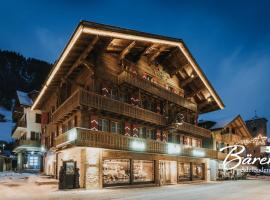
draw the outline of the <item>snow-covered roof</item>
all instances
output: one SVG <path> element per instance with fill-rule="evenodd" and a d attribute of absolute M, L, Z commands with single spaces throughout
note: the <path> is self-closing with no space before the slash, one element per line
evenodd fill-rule
<path fill-rule="evenodd" d="M 234 117 L 231 117 L 224 119 L 216 121 L 215 120 L 216 124 L 215 122 L 214 126 L 211 127 L 211 130 L 223 128 L 226 126 L 235 119 L 235 115 Z"/>
<path fill-rule="evenodd" d="M 28 97 L 28 93 L 20 91 L 17 91 L 17 95 L 19 100 L 19 103 L 22 105 L 30 106 L 34 103 L 33 102 L 29 96 Z"/>

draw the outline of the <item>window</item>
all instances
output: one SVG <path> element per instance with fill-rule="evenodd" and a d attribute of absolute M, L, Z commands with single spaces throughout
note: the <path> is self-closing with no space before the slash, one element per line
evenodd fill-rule
<path fill-rule="evenodd" d="M 121 134 L 122 132 L 122 126 L 120 122 L 116 122 L 112 121 L 111 124 L 111 131 L 112 133 L 116 133 Z"/>
<path fill-rule="evenodd" d="M 36 123 L 41 123 L 41 114 L 36 114 L 36 121 L 35 119 Z"/>
<path fill-rule="evenodd" d="M 141 160 L 134 160 L 133 163 L 133 180 L 134 184 L 136 181 L 137 183 L 142 182 L 153 182 L 154 180 L 154 163 L 153 161 Z"/>
<path fill-rule="evenodd" d="M 191 180 L 191 167 L 190 163 L 179 163 L 178 166 L 178 180 L 181 181 L 187 181 Z"/>
<path fill-rule="evenodd" d="M 139 133 L 139 137 L 142 138 L 146 138 L 146 128 L 144 127 L 139 127 L 138 129 Z"/>
<path fill-rule="evenodd" d="M 173 137 L 172 133 L 169 133 L 168 136 L 168 142 L 173 142 Z"/>
<path fill-rule="evenodd" d="M 30 138 L 32 140 L 40 140 L 40 133 L 34 132 L 32 130 Z"/>
<path fill-rule="evenodd" d="M 37 155 L 30 155 L 28 158 L 28 162 L 29 168 L 38 168 L 39 164 L 39 159 Z"/>
<path fill-rule="evenodd" d="M 147 138 L 151 139 L 155 139 L 155 137 L 156 133 L 154 129 L 146 129 L 146 132 Z"/>
<path fill-rule="evenodd" d="M 125 184 L 129 184 L 130 182 L 130 160 L 126 159 L 113 159 L 111 160 L 104 160 L 103 163 L 103 182 L 106 187 L 106 185 Z"/>
<path fill-rule="evenodd" d="M 106 119 L 99 119 L 98 122 L 98 130 L 106 132 L 109 132 L 109 121 Z"/>
<path fill-rule="evenodd" d="M 111 90 L 111 98 L 115 100 L 118 100 L 118 94 L 117 96 L 118 91 L 116 87 L 113 87 Z"/>

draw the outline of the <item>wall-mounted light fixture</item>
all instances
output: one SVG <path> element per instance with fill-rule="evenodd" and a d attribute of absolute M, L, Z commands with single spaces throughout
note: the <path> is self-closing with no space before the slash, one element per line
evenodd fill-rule
<path fill-rule="evenodd" d="M 198 157 L 204 157 L 205 156 L 205 152 L 201 150 L 193 150 L 192 152 L 193 156 Z"/>
<path fill-rule="evenodd" d="M 135 140 L 136 141 L 132 141 L 131 146 L 132 149 L 138 151 L 144 151 L 146 148 L 146 146 L 144 142 L 143 141 L 139 141 Z"/>
<path fill-rule="evenodd" d="M 179 144 L 168 143 L 168 153 L 171 154 L 180 154 L 181 151 L 180 146 Z"/>

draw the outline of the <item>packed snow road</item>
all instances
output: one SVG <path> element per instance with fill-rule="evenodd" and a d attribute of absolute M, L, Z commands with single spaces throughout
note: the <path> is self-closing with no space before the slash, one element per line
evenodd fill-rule
<path fill-rule="evenodd" d="M 183 184 L 159 187 L 129 188 L 120 188 L 96 190 L 83 190 L 85 189 L 62 191 L 58 191 L 56 184 L 37 184 L 37 181 L 41 183 L 44 178 L 36 175 L 26 174 L 21 174 L 9 173 L 11 174 L 0 175 L 0 200 L 14 200 L 21 199 L 30 200 L 34 199 L 41 200 L 71 200 L 82 200 L 86 199 L 97 200 L 107 200 L 111 199 L 130 200 L 141 200 L 145 199 L 150 200 L 157 200 L 161 199 L 172 200 L 177 200 L 181 199 L 186 200 L 200 200 L 204 199 L 209 200 L 266 200 L 270 199 L 268 191 L 270 186 L 270 180 L 264 179 L 258 180 L 232 181 L 216 182 L 196 184 Z"/>

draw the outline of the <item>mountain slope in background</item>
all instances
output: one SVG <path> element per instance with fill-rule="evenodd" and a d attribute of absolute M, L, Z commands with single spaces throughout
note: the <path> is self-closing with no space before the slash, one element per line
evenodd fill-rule
<path fill-rule="evenodd" d="M 4 51 L 0 50 L 0 105 L 8 109 L 11 109 L 12 99 L 14 99 L 16 92 L 16 90 L 20 90 L 28 92 L 34 90 L 40 90 L 40 89 L 48 74 L 52 66 L 52 65 L 47 62 L 32 58 L 26 58 L 18 53 L 9 51 Z"/>
<path fill-rule="evenodd" d="M 15 52 L 8 51 L 4 51 L 0 50 L 0 140 L 11 141 L 11 131 L 14 125 L 12 122 L 11 110 L 12 106 L 12 101 L 16 96 L 16 90 L 19 90 L 29 92 L 33 90 L 40 90 L 43 83 L 48 75 L 52 65 L 47 62 L 32 58 L 27 58 Z"/>

